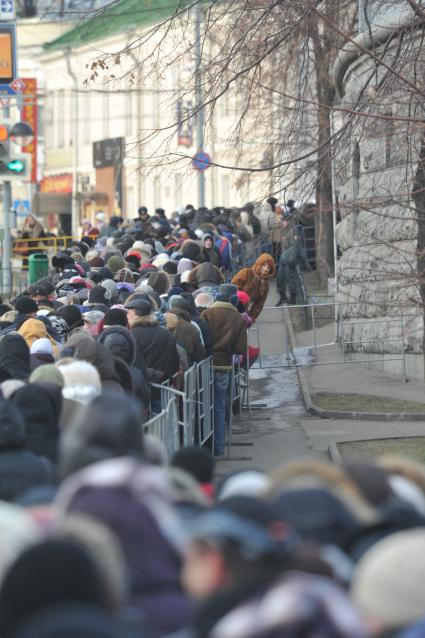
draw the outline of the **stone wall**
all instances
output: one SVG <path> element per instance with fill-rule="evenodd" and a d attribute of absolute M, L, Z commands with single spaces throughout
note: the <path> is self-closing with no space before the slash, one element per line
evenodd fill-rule
<path fill-rule="evenodd" d="M 403 341 L 405 351 L 417 356 L 423 362 L 423 316 L 417 282 L 417 226 L 415 209 L 411 194 L 420 143 L 416 133 L 401 118 L 412 112 L 407 100 L 405 87 L 395 85 L 393 92 L 367 108 L 367 112 L 385 117 L 364 119 L 360 126 L 358 121 L 343 138 L 344 142 L 336 158 L 337 185 L 341 215 L 341 220 L 336 229 L 337 240 L 341 253 L 337 263 L 338 290 L 337 301 L 341 303 L 344 326 L 344 340 L 352 342 L 348 348 L 353 357 L 401 352 Z M 383 70 L 377 72 L 372 82 L 374 60 L 367 56 L 361 56 L 350 65 L 344 75 L 342 107 L 350 110 L 357 104 L 362 88 L 365 101 L 382 80 Z M 386 63 L 396 62 L 398 39 L 386 48 Z M 423 379 L 423 364 L 412 364 L 411 376 Z M 348 123 L 349 114 L 340 120 L 341 127 Z M 418 32 L 414 39 L 418 47 L 422 45 Z M 380 54 L 379 48 L 374 52 Z"/>

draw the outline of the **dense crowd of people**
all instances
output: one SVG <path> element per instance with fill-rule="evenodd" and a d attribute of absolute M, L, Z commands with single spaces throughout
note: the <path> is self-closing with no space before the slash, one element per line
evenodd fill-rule
<path fill-rule="evenodd" d="M 223 455 L 232 355 L 247 356 L 247 328 L 258 320 L 276 264 L 270 254 L 264 253 L 252 264 L 232 273 L 231 260 L 248 224 L 224 211 L 188 211 L 172 221 L 141 209 L 140 220 L 126 225 L 116 218 L 53 257 L 50 275 L 0 307 L 0 638 L 156 638 L 174 636 L 201 638 L 351 638 L 374 637 L 421 638 L 425 625 L 425 600 L 421 583 L 425 545 L 425 466 L 399 458 L 334 465 L 319 461 L 295 461 L 268 474 L 253 468 L 215 479 L 213 454 L 198 446 L 182 447 L 170 459 L 162 443 L 143 429 L 143 422 L 162 408 L 156 385 L 168 380 L 178 387 L 185 369 L 211 355 L 214 369 L 214 456 Z"/>

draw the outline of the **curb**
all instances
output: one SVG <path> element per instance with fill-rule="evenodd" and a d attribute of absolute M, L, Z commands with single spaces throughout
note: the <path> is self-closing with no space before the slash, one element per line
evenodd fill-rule
<path fill-rule="evenodd" d="M 330 456 L 333 463 L 337 464 L 341 464 L 342 462 L 342 458 L 340 453 L 335 442 L 333 442 L 329 444 L 328 448 L 328 452 Z"/>
<path fill-rule="evenodd" d="M 398 421 L 425 421 L 425 412 L 411 413 L 360 412 L 358 411 L 337 411 L 325 410 L 316 405 L 312 400 L 309 386 L 306 375 L 302 367 L 296 367 L 296 370 L 306 408 L 309 413 L 324 419 L 337 419 L 358 420 L 391 422 Z M 288 332 L 289 340 L 292 350 L 298 346 L 295 333 L 292 322 L 289 309 L 284 305 L 284 316 Z"/>

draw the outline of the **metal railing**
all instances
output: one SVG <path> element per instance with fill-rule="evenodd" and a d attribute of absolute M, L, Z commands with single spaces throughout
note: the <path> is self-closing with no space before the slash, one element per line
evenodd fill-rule
<path fill-rule="evenodd" d="M 203 445 L 213 436 L 214 428 L 214 375 L 211 356 L 198 364 L 196 368 L 197 376 L 197 395 L 196 399 L 197 413 L 197 436 L 199 445 Z"/>
<path fill-rule="evenodd" d="M 180 447 L 179 438 L 178 407 L 177 403 L 172 396 L 162 411 L 144 424 L 143 428 L 144 432 L 151 434 L 161 440 L 167 451 L 170 458 Z"/>
<path fill-rule="evenodd" d="M 259 368 L 306 367 L 316 365 L 334 365 L 352 363 L 368 363 L 397 361 L 401 363 L 403 376 L 406 378 L 406 356 L 407 346 L 405 334 L 405 318 L 402 307 L 393 317 L 383 319 L 367 318 L 359 320 L 347 319 L 349 304 L 326 302 L 322 303 L 275 307 L 265 307 L 262 314 L 263 320 L 248 330 L 251 344 L 253 340 L 260 349 L 258 364 Z M 327 339 L 323 342 L 320 338 L 318 319 L 326 308 L 329 308 L 329 323 L 334 324 L 337 316 L 336 333 L 331 340 Z M 356 326 L 361 326 L 366 329 L 365 333 L 373 331 L 376 325 L 389 325 L 388 336 L 363 336 L 359 328 L 360 335 L 356 337 Z M 340 346 L 336 356 L 320 359 L 320 349 L 336 345 Z M 302 331 L 303 337 L 300 341 L 295 335 L 294 325 L 297 314 L 301 313 Z M 272 352 L 267 353 L 265 329 L 269 340 L 274 328 L 283 332 L 278 339 L 272 339 L 269 348 Z M 271 316 L 272 320 L 264 321 L 267 314 Z M 352 354 L 360 356 L 357 358 L 349 358 Z M 312 357 L 306 357 L 307 353 L 311 353 Z"/>

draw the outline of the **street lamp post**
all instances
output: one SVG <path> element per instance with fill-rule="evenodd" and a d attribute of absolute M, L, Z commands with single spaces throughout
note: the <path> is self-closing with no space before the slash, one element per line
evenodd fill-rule
<path fill-rule="evenodd" d="M 197 130 L 197 140 L 198 152 L 204 150 L 204 127 L 205 121 L 204 112 L 204 108 L 202 104 L 202 59 L 201 36 L 201 27 L 202 17 L 200 5 L 196 3 L 195 10 L 195 62 L 196 66 L 195 71 L 195 88 L 196 108 Z M 205 207 L 205 178 L 203 170 L 198 170 L 198 207 Z"/>

